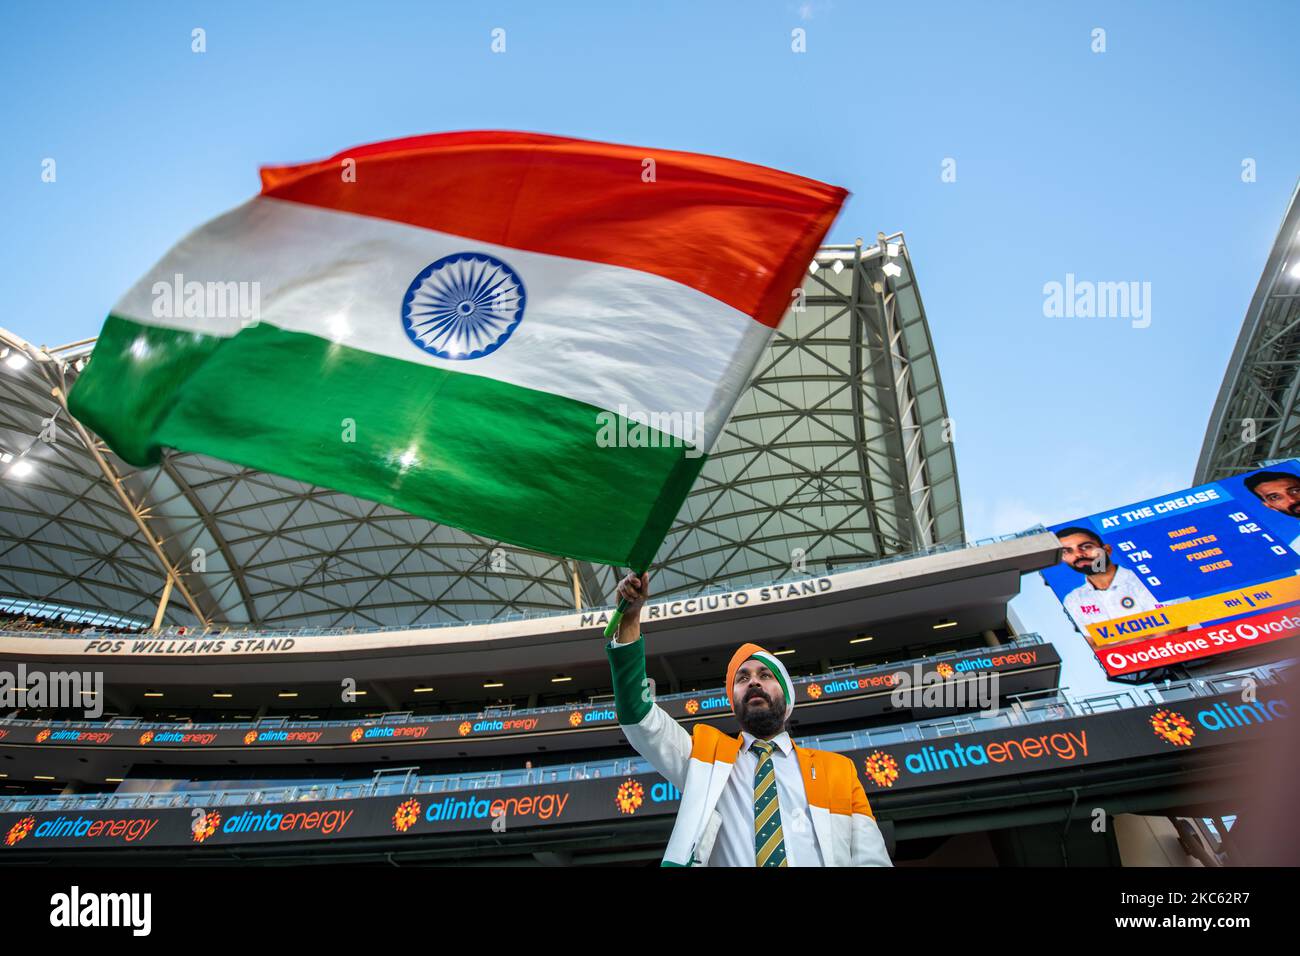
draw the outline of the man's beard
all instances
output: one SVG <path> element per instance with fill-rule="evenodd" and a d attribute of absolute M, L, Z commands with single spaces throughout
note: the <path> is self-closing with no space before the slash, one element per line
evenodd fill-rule
<path fill-rule="evenodd" d="M 780 732 L 785 720 L 786 707 L 783 701 L 779 706 L 767 695 L 760 691 L 753 691 L 751 697 L 762 696 L 768 703 L 768 707 L 747 708 L 749 697 L 742 701 L 737 716 L 742 729 L 759 739 L 768 739 Z"/>
<path fill-rule="evenodd" d="M 1088 560 L 1084 558 L 1069 566 L 1079 574 L 1088 575 L 1104 573 L 1109 568 L 1109 560 L 1105 557 Z"/>

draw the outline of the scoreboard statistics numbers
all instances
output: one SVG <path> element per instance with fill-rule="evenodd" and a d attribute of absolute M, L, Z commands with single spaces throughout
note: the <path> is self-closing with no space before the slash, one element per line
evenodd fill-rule
<path fill-rule="evenodd" d="M 1300 461 L 1290 460 L 1216 482 L 1053 526 L 1064 547 L 1063 563 L 1042 572 L 1047 582 L 1108 673 L 1114 676 L 1222 653 L 1300 634 Z"/>

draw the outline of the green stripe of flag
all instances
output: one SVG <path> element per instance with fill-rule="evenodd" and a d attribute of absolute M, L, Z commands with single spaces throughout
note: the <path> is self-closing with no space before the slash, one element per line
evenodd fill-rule
<path fill-rule="evenodd" d="M 161 447 L 179 448 L 324 486 L 526 548 L 602 563 L 647 568 L 707 456 L 690 457 L 666 435 L 653 436 L 658 447 L 613 448 L 597 446 L 599 410 L 585 403 L 472 375 L 359 351 L 313 336 L 258 323 L 227 339 L 167 329 L 110 316 L 68 402 L 73 414 L 107 441 L 119 456 L 138 467 L 158 462 Z"/>

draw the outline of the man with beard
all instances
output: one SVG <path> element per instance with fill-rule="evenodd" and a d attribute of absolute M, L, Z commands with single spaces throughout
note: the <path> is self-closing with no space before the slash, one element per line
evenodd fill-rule
<path fill-rule="evenodd" d="M 627 575 L 619 585 L 619 596 L 629 601 L 616 637 L 608 646 L 619 726 L 634 749 L 682 792 L 679 810 L 662 866 L 892 866 L 853 761 L 843 755 L 796 746 L 785 729 L 794 701 L 790 676 L 778 658 L 753 643 L 738 648 L 727 667 L 726 688 L 742 732 L 734 738 L 700 721 L 689 733 L 655 704 L 646 673 L 644 644 L 640 631 L 640 613 L 648 594 L 649 575 Z"/>
<path fill-rule="evenodd" d="M 1068 527 L 1055 532 L 1062 546 L 1062 562 L 1075 571 L 1086 576 L 1085 581 L 1066 595 L 1062 604 L 1081 633 L 1088 635 L 1087 625 L 1152 610 L 1162 606 L 1133 571 L 1114 563 L 1111 548 L 1092 530 L 1081 527 Z M 1155 633 L 1144 633 L 1143 639 L 1153 637 Z"/>
<path fill-rule="evenodd" d="M 1286 472 L 1274 471 L 1261 471 L 1247 477 L 1244 482 L 1245 488 L 1254 493 L 1265 506 L 1279 513 L 1300 519 L 1300 477 Z M 1290 541 L 1290 549 L 1300 554 L 1300 534 Z"/>

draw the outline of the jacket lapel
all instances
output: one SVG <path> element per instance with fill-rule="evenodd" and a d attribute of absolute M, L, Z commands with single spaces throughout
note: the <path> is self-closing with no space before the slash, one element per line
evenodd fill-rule
<path fill-rule="evenodd" d="M 713 759 L 713 771 L 711 775 L 708 804 L 710 812 L 715 808 L 728 781 L 741 746 L 741 737 L 733 738 L 719 735 Z"/>
<path fill-rule="evenodd" d="M 707 841 L 707 846 L 701 845 L 709 829 L 719 801 L 728 781 L 741 745 L 741 737 L 731 738 L 719 733 L 715 738 L 707 784 L 707 788 L 700 818 L 696 821 L 693 851 L 694 861 L 702 864 L 706 863 L 712 852 L 717 833 L 716 828 Z"/>

